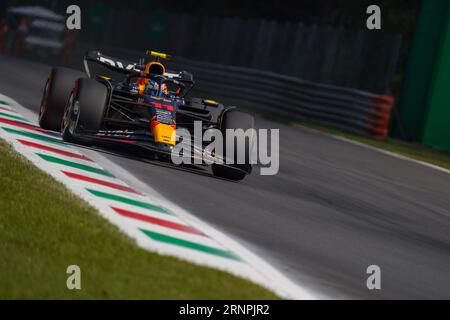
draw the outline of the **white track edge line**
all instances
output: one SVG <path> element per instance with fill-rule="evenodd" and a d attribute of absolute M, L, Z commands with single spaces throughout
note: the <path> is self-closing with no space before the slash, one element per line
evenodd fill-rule
<path fill-rule="evenodd" d="M 428 167 L 429 168 L 437 170 L 445 173 L 450 174 L 450 170 L 424 161 L 415 159 L 395 152 L 386 150 L 360 142 L 347 138 L 326 132 L 316 129 L 307 127 L 300 124 L 295 124 L 295 126 L 299 127 L 308 131 L 320 134 L 340 141 L 345 142 L 361 147 L 399 159 L 411 162 Z"/>

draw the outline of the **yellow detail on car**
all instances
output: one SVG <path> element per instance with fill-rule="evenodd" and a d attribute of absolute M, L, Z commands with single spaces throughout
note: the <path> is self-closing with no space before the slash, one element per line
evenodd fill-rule
<path fill-rule="evenodd" d="M 171 58 L 171 56 L 167 54 L 159 52 L 153 51 L 147 51 L 147 54 L 153 57 L 162 59 L 166 59 L 166 60 Z"/>
<path fill-rule="evenodd" d="M 176 141 L 176 130 L 174 126 L 172 125 L 164 124 L 160 123 L 153 127 L 153 133 L 155 142 L 159 142 L 168 144 L 173 145 L 175 145 Z"/>
<path fill-rule="evenodd" d="M 218 106 L 219 104 L 219 103 L 213 100 L 205 99 L 203 101 L 204 104 L 212 106 Z"/>

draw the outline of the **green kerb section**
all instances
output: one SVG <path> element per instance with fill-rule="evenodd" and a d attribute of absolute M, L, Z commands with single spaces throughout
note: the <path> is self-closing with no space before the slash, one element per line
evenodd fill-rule
<path fill-rule="evenodd" d="M 94 173 L 100 174 L 105 176 L 114 177 L 112 174 L 107 171 L 106 170 L 93 167 L 84 165 L 77 163 L 50 156 L 38 153 L 37 154 L 38 156 L 47 161 L 50 162 L 63 165 L 82 170 L 89 172 Z"/>
<path fill-rule="evenodd" d="M 10 104 L 5 101 L 0 100 L 0 105 L 7 105 L 10 106 L 8 105 Z"/>
<path fill-rule="evenodd" d="M 178 246 L 202 252 L 235 260 L 242 261 L 242 259 L 238 256 L 232 252 L 227 250 L 223 250 L 188 241 L 154 232 L 148 230 L 142 229 L 138 229 L 141 231 L 153 240 Z"/>
<path fill-rule="evenodd" d="M 27 137 L 32 138 L 46 142 L 47 142 L 60 145 L 64 144 L 64 142 L 60 140 L 45 136 L 28 132 L 26 131 L 12 129 L 10 128 L 2 127 L 2 129 L 3 129 L 9 133 L 15 134 Z"/>
<path fill-rule="evenodd" d="M 136 200 L 124 197 L 119 196 L 112 194 L 99 191 L 90 189 L 85 189 L 95 196 L 107 199 L 116 201 L 135 206 L 166 214 L 173 215 L 172 213 L 159 206 Z"/>
<path fill-rule="evenodd" d="M 0 111 L 0 116 L 8 117 L 9 118 L 22 121 L 27 122 L 29 122 L 29 120 L 19 116 L 16 116 L 8 114 L 1 112 Z"/>

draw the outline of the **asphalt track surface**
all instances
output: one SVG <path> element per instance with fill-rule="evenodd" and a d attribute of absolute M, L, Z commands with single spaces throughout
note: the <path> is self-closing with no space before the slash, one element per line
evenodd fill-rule
<path fill-rule="evenodd" d="M 280 128 L 280 172 L 275 176 L 262 176 L 254 174 L 239 184 L 214 178 L 207 171 L 175 168 L 158 163 L 100 151 L 106 157 L 158 191 L 168 199 L 238 240 L 275 266 L 298 284 L 313 291 L 321 298 L 406 299 L 429 298 L 450 298 L 450 174 L 387 155 L 301 128 L 287 126 L 257 117 L 257 128 Z M 49 67 L 28 61 L 0 58 L 0 92 L 14 99 L 30 110 L 37 112 Z M 366 270 L 369 265 L 378 265 L 381 269 L 381 290 L 368 290 L 366 286 Z"/>

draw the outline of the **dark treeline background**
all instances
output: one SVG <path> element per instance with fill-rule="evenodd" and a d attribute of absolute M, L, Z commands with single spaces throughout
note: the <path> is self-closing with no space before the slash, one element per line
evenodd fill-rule
<path fill-rule="evenodd" d="M 387 32 L 406 33 L 411 32 L 421 0 L 300 0 L 294 1 L 235 0 L 112 0 L 3 0 L 0 3 L 0 10 L 12 5 L 31 5 L 40 4 L 54 8 L 62 13 L 68 5 L 77 4 L 83 7 L 88 7 L 93 3 L 104 3 L 113 8 L 124 8 L 139 11 L 162 9 L 172 12 L 187 13 L 198 15 L 234 16 L 245 18 L 257 18 L 281 20 L 300 21 L 306 24 L 314 24 L 338 26 L 344 26 L 350 28 L 364 28 L 366 20 L 365 10 L 371 4 L 379 5 L 383 10 L 383 27 Z"/>
<path fill-rule="evenodd" d="M 0 5 L 0 15 L 10 5 L 43 5 L 63 14 L 68 5 L 77 4 L 83 9 L 83 27 L 79 38 L 84 42 L 99 45 L 108 45 L 136 50 L 153 49 L 167 50 L 174 54 L 193 59 L 256 68 L 301 77 L 309 80 L 357 88 L 379 93 L 398 93 L 407 61 L 421 0 L 312 0 L 280 1 L 243 0 L 97 0 L 1 0 Z M 368 31 L 366 27 L 366 8 L 373 3 L 382 8 L 382 31 Z M 165 30 L 160 40 L 154 31 L 162 26 Z M 94 12 L 98 12 L 99 18 L 104 12 L 102 20 L 95 17 Z M 239 50 L 243 52 L 236 55 Z"/>

